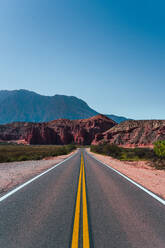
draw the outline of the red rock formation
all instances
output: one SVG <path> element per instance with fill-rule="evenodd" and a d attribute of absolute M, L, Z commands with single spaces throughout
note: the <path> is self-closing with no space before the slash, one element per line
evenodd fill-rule
<path fill-rule="evenodd" d="M 97 116 L 87 119 L 77 120 L 73 120 L 61 119 L 50 122 L 48 122 L 48 127 L 49 127 L 59 134 L 61 144 L 66 144 L 73 143 L 82 145 L 86 145 L 91 144 L 91 143 L 95 137 L 96 134 L 104 132 L 115 125 L 117 124 L 114 121 L 103 115 L 97 115 Z"/>
<path fill-rule="evenodd" d="M 122 146 L 127 147 L 152 147 L 154 142 L 158 140 L 165 140 L 165 120 L 144 120 L 140 121 L 127 121 L 113 127 L 105 132 L 101 134 L 96 134 L 95 138 L 92 143 L 97 144 L 105 142 L 111 143 Z"/>
<path fill-rule="evenodd" d="M 91 144 L 94 139 L 96 134 L 102 133 L 114 126 L 116 124 L 114 121 L 103 115 L 98 115 L 88 119 L 78 120 L 74 120 L 60 119 L 45 123 L 34 123 L 18 122 L 10 124 L 4 125 L 0 125 L 0 140 L 7 141 L 12 141 L 14 140 L 20 143 L 22 141 L 29 144 L 68 144 L 73 143 L 82 145 L 86 145 Z"/>
<path fill-rule="evenodd" d="M 117 125 L 115 122 L 105 116 L 101 115 L 96 116 L 88 119 L 78 120 L 74 120 L 60 119 L 45 123 L 34 123 L 18 122 L 4 125 L 0 125 L 0 141 L 17 141 L 17 143 L 38 144 L 68 144 L 73 143 L 82 145 L 95 144 L 106 142 L 126 147 L 152 147 L 153 143 L 158 140 L 165 140 L 165 120 L 134 121 L 127 121 Z"/>

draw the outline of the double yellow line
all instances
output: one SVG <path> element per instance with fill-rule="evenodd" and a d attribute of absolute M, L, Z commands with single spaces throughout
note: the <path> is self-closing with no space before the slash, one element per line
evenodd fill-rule
<path fill-rule="evenodd" d="M 89 234 L 88 217 L 87 205 L 86 188 L 85 174 L 84 163 L 83 154 L 81 154 L 81 162 L 79 178 L 77 194 L 76 202 L 75 213 L 73 228 L 72 239 L 71 248 L 78 248 L 79 242 L 79 238 L 80 220 L 80 211 L 81 195 L 81 191 L 82 193 L 82 208 L 83 232 L 83 248 L 90 248 Z"/>

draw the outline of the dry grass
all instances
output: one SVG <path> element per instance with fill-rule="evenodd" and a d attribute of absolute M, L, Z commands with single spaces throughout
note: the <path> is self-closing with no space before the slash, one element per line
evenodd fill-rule
<path fill-rule="evenodd" d="M 28 145 L 30 146 L 24 145 L 2 145 L 4 144 L 0 145 L 0 162 L 10 162 L 19 161 L 34 160 L 38 160 L 42 159 L 46 157 L 50 157 L 62 155 L 65 155 L 77 148 L 73 145 L 60 146 L 50 145 Z"/>

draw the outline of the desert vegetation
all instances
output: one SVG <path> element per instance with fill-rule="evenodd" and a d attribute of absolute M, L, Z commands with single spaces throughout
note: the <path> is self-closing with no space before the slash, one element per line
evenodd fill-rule
<path fill-rule="evenodd" d="M 10 144 L 8 145 L 4 144 L 0 144 L 0 162 L 8 162 L 19 161 L 34 160 L 38 160 L 42 159 L 46 157 L 50 157 L 62 155 L 65 155 L 76 149 L 76 146 L 71 144 L 71 145 L 60 146 L 50 145 L 18 145 Z"/>
<path fill-rule="evenodd" d="M 154 151 L 157 156 L 161 158 L 165 158 L 165 140 L 161 141 L 158 141 L 154 143 Z"/>
<path fill-rule="evenodd" d="M 120 160 L 134 161 L 143 160 L 147 160 L 153 158 L 154 156 L 155 155 L 153 150 L 148 148 L 124 148 L 111 144 L 100 144 L 102 145 L 92 146 L 91 147 L 91 151 L 94 152 L 113 157 Z"/>
<path fill-rule="evenodd" d="M 92 145 L 90 148 L 91 151 L 97 153 L 104 155 L 110 156 L 117 159 L 124 161 L 138 161 L 142 160 L 145 161 L 149 161 L 149 165 L 158 169 L 165 169 L 165 141 L 159 141 L 154 143 L 154 149 L 146 148 L 125 148 L 117 146 L 113 144 L 108 144 Z"/>

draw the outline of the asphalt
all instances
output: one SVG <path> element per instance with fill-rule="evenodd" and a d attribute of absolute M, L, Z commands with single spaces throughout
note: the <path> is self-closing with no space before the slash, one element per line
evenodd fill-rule
<path fill-rule="evenodd" d="M 83 150 L 79 150 L 73 157 L 13 194 L 0 203 L 0 248 L 60 248 L 71 247 L 75 214 L 77 191 L 80 173 L 81 155 L 83 151 L 85 174 L 88 220 L 90 244 L 90 248 L 165 248 L 165 206 L 149 195 L 128 181 L 93 158 Z M 81 202 L 79 233 L 79 247 L 83 247 L 83 220 L 82 195 Z"/>

